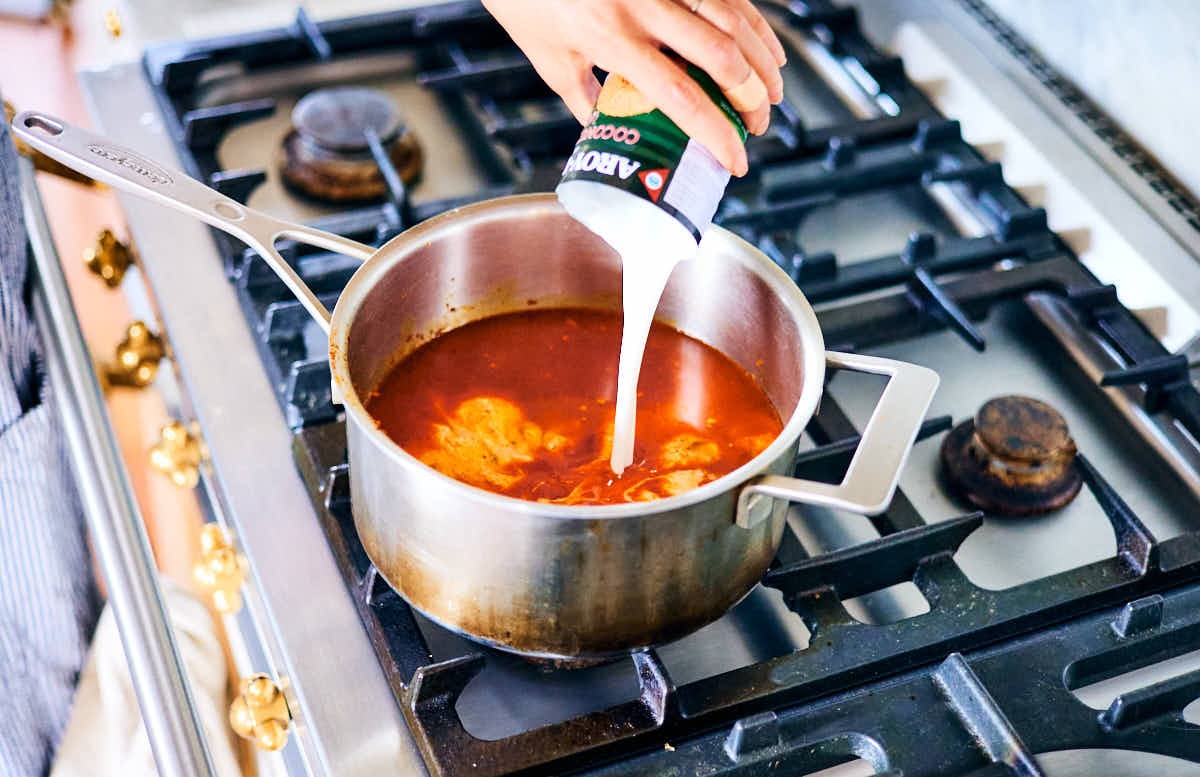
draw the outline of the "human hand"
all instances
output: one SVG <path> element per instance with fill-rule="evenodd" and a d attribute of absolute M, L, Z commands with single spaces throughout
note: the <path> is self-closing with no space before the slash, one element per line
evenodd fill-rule
<path fill-rule="evenodd" d="M 748 165 L 743 142 L 729 121 L 684 69 L 661 50 L 664 46 L 708 73 L 725 93 L 752 133 L 761 135 L 768 127 L 770 104 L 782 100 L 783 84 L 780 69 L 786 59 L 782 44 L 749 0 L 614 0 L 483 0 L 485 6 L 524 52 L 542 78 L 561 97 L 579 121 L 585 124 L 592 111 L 600 88 L 591 67 L 621 74 L 690 136 L 708 148 L 721 163 L 735 175 L 744 175 Z"/>

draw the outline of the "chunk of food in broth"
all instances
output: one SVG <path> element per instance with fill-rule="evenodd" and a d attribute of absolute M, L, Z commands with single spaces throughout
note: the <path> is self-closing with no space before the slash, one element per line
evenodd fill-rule
<path fill-rule="evenodd" d="M 699 469 L 687 469 L 673 472 L 645 479 L 627 490 L 624 494 L 626 501 L 648 501 L 660 498 L 675 496 L 689 491 L 714 478 L 711 474 Z"/>
<path fill-rule="evenodd" d="M 716 442 L 710 439 L 704 439 L 694 434 L 685 433 L 673 437 L 664 444 L 659 457 L 660 464 L 666 468 L 694 467 L 710 465 L 720 457 L 720 447 Z"/>
<path fill-rule="evenodd" d="M 509 488 L 523 478 L 523 472 L 513 470 L 515 464 L 532 461 L 543 440 L 542 430 L 537 425 L 527 421 L 519 407 L 507 400 L 495 397 L 477 397 L 459 404 L 447 422 L 432 424 L 433 446 L 419 457 L 426 464 L 451 477 L 469 483 Z"/>

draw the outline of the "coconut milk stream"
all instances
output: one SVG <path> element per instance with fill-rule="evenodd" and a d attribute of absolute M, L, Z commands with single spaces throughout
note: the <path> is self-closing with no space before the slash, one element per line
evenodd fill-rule
<path fill-rule="evenodd" d="M 617 476 L 633 461 L 638 381 L 646 342 L 659 300 L 675 265 L 696 255 L 702 234 L 709 227 L 730 175 L 704 146 L 691 139 L 626 80 L 612 73 L 602 88 L 594 112 L 566 164 L 556 193 L 568 212 L 613 247 L 622 258 L 623 325 L 611 465 Z M 745 129 L 740 117 L 713 81 L 702 71 L 688 65 L 687 70 L 745 139 Z"/>

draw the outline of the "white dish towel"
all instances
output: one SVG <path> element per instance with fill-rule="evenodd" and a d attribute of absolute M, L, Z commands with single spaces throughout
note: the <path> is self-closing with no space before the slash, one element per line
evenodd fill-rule
<path fill-rule="evenodd" d="M 114 618 L 107 606 L 101 615 L 78 685 L 70 716 L 59 746 L 50 777 L 154 777 L 157 773 Z M 216 774 L 225 777 L 240 775 L 234 736 L 227 719 L 229 705 L 226 661 L 212 617 L 204 605 L 180 585 L 160 575 L 164 599 L 209 746 Z"/>

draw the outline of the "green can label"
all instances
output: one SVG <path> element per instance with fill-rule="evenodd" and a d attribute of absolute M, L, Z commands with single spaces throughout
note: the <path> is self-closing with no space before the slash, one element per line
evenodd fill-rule
<path fill-rule="evenodd" d="M 563 170 L 562 181 L 587 180 L 615 186 L 656 205 L 682 223 L 698 241 L 710 224 L 730 175 L 704 146 L 693 140 L 662 112 L 651 104 L 628 82 L 615 74 L 608 77 L 597 101 L 596 109 L 580 137 Z M 709 76 L 690 64 L 686 70 L 728 118 L 744 142 L 746 131 L 740 116 Z"/>

